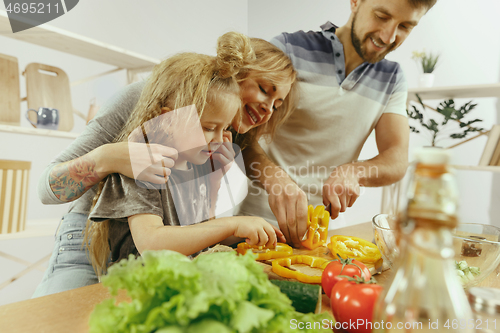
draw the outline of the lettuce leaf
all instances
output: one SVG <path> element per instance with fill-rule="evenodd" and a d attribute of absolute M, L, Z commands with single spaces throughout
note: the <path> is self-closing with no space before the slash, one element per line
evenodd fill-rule
<path fill-rule="evenodd" d="M 288 297 L 280 292 L 279 288 L 272 284 L 262 269 L 254 260 L 254 255 L 237 256 L 235 252 L 224 252 L 201 255 L 192 260 L 177 252 L 165 251 L 145 251 L 141 257 L 136 258 L 132 256 L 110 267 L 108 275 L 102 278 L 103 284 L 108 287 L 113 296 L 117 295 L 118 290 L 125 289 L 132 302 L 122 302 L 116 305 L 116 298 L 106 300 L 96 306 L 90 318 L 89 324 L 91 333 L 128 332 L 139 333 L 218 332 L 305 332 L 309 330 L 291 329 L 290 320 L 320 322 L 324 319 L 333 320 L 326 314 L 317 315 L 296 313 Z"/>

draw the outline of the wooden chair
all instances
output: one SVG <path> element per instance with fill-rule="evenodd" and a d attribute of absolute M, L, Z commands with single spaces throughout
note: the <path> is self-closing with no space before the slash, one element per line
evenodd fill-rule
<path fill-rule="evenodd" d="M 20 232 L 25 230 L 26 220 L 27 203 L 29 176 L 29 172 L 31 168 L 31 162 L 20 161 L 0 160 L 0 234 L 16 232 Z"/>
<path fill-rule="evenodd" d="M 29 174 L 31 167 L 31 162 L 4 160 L 0 160 L 0 240 L 15 239 L 46 236 L 53 234 L 56 227 L 55 223 L 51 223 L 34 225 L 26 225 L 29 182 Z M 25 269 L 0 284 L 0 290 L 34 269 L 38 269 L 42 271 L 46 270 L 40 265 L 45 262 L 50 258 L 51 254 L 46 255 L 41 259 L 34 263 L 29 262 L 13 255 L 0 251 L 0 257 L 28 266 Z"/>

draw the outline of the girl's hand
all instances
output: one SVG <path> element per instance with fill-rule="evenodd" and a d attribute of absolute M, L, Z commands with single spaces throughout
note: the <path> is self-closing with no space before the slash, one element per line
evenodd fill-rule
<path fill-rule="evenodd" d="M 251 216 L 242 216 L 234 219 L 235 227 L 233 234 L 233 236 L 241 238 L 246 238 L 246 242 L 251 245 L 271 247 L 275 247 L 278 239 L 281 242 L 286 243 L 286 240 L 282 232 L 277 228 L 263 219 L 263 218 Z"/>

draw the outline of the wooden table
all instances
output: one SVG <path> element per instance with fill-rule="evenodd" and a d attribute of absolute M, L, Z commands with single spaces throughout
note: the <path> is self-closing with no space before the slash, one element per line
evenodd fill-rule
<path fill-rule="evenodd" d="M 88 332 L 88 320 L 94 306 L 110 296 L 106 288 L 99 284 L 89 286 L 38 298 L 1 306 L 0 307 L 0 333 L 22 333 L 26 332 L 35 333 L 69 333 Z M 373 235 L 370 222 L 330 231 L 330 235 L 339 234 L 361 237 L 368 240 L 372 239 Z M 484 286 L 500 288 L 500 266 L 479 286 Z M 376 276 L 377 282 L 384 284 L 392 275 L 390 270 Z M 324 296 L 323 303 L 326 311 L 329 311 L 328 299 Z M 125 300 L 126 296 L 122 293 L 118 296 L 118 300 Z"/>

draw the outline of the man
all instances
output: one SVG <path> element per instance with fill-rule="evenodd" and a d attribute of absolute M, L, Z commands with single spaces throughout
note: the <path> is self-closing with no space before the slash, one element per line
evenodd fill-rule
<path fill-rule="evenodd" d="M 332 220 L 353 205 L 359 195 L 359 186 L 384 186 L 398 181 L 405 175 L 408 159 L 409 129 L 406 114 L 407 85 L 399 64 L 384 59 L 387 54 L 400 46 L 427 11 L 435 4 L 436 0 L 350 0 L 352 14 L 346 24 L 339 28 L 329 22 L 323 25 L 321 32 L 309 32 L 283 33 L 271 41 L 289 55 L 299 74 L 300 86 L 300 101 L 296 110 L 283 126 L 279 129 L 273 142 L 262 148 L 256 144 L 244 152 L 247 173 L 253 181 L 248 195 L 240 207 L 240 215 L 259 215 L 279 225 L 289 243 L 298 246 L 307 228 L 307 204 L 330 206 Z M 379 155 L 369 160 L 358 162 L 359 154 L 368 136 L 374 128 Z"/>

